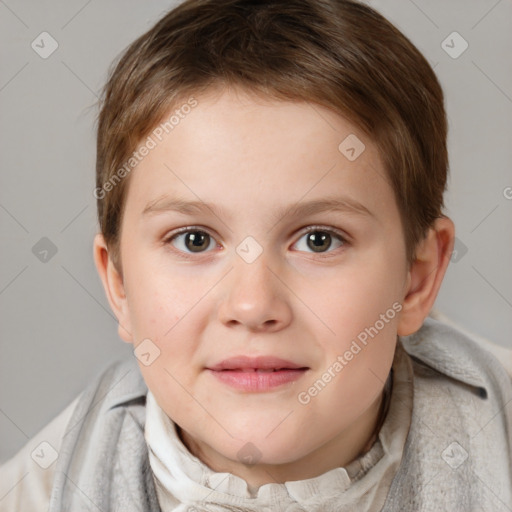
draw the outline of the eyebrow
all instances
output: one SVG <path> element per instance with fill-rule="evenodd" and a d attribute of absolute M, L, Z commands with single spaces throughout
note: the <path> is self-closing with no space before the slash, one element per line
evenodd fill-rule
<path fill-rule="evenodd" d="M 373 213 L 361 203 L 348 197 L 328 197 L 322 199 L 305 202 L 301 202 L 280 208 L 274 211 L 273 216 L 276 221 L 281 219 L 288 215 L 298 217 L 306 216 L 329 211 L 336 211 L 356 214 L 364 216 L 375 217 Z M 143 216 L 174 211 L 182 214 L 189 215 L 204 213 L 208 210 L 218 217 L 229 218 L 227 211 L 223 208 L 213 204 L 201 201 L 188 201 L 180 198 L 167 196 L 162 196 L 148 203 L 142 213 Z"/>

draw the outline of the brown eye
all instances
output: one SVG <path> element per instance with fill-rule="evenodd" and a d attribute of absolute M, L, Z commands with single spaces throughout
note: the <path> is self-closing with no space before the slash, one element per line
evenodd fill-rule
<path fill-rule="evenodd" d="M 295 244 L 297 250 L 308 252 L 323 253 L 332 252 L 332 250 L 336 249 L 346 244 L 346 240 L 342 235 L 330 230 L 316 229 L 310 229 L 310 231 L 305 233 Z"/>
<path fill-rule="evenodd" d="M 201 252 L 209 246 L 210 239 L 209 234 L 199 231 L 192 232 L 186 233 L 185 238 L 185 245 L 190 251 L 195 252 Z"/>
<path fill-rule="evenodd" d="M 199 230 L 188 229 L 190 230 L 183 231 L 170 237 L 166 242 L 171 244 L 184 253 L 198 253 L 205 252 L 210 248 L 215 247 L 216 244 L 214 239 L 206 232 Z"/>
<path fill-rule="evenodd" d="M 331 235 L 328 233 L 320 231 L 315 231 L 307 234 L 307 243 L 308 247 L 312 249 L 315 252 L 323 252 L 331 247 L 332 240 Z"/>

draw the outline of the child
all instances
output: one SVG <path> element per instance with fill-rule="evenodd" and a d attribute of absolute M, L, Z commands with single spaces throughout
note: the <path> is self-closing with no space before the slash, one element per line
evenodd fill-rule
<path fill-rule="evenodd" d="M 98 127 L 96 196 L 101 233 L 94 240 L 94 258 L 109 301 L 119 321 L 119 337 L 134 345 L 134 358 L 114 364 L 94 382 L 37 438 L 45 442 L 26 448 L 4 466 L 1 510 L 97 511 L 431 511 L 510 510 L 512 506 L 511 431 L 512 383 L 503 366 L 488 352 L 458 330 L 429 317 L 453 250 L 454 225 L 442 212 L 447 173 L 446 119 L 441 88 L 429 64 L 404 36 L 373 9 L 351 0 L 277 0 L 269 3 L 244 0 L 188 0 L 172 11 L 126 50 L 105 86 Z"/>

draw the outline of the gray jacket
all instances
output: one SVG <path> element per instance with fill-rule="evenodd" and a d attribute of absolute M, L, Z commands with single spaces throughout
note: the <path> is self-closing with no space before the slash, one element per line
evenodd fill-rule
<path fill-rule="evenodd" d="M 473 341 L 451 327 L 428 318 L 418 333 L 400 340 L 411 358 L 414 372 L 414 403 L 411 425 L 400 467 L 393 481 L 382 511 L 432 511 L 483 511 L 496 512 L 512 510 L 512 385 L 510 377 L 496 359 Z M 50 503 L 49 512 L 115 511 L 130 512 L 160 512 L 144 435 L 146 386 L 136 362 L 133 358 L 112 365 L 84 391 L 73 413 L 61 445 Z"/>

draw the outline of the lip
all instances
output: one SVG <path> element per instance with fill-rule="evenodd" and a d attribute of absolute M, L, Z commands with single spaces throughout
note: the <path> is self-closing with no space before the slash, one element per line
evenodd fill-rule
<path fill-rule="evenodd" d="M 307 367 L 288 360 L 272 356 L 259 356 L 253 357 L 241 355 L 226 359 L 208 368 L 209 369 L 214 371 L 229 370 L 251 370 L 262 369 L 260 370 L 291 369 L 293 370 Z"/>
<path fill-rule="evenodd" d="M 287 360 L 271 356 L 261 356 L 255 357 L 237 356 L 222 361 L 205 369 L 217 379 L 227 385 L 236 389 L 248 392 L 265 392 L 300 379 L 310 368 Z"/>

